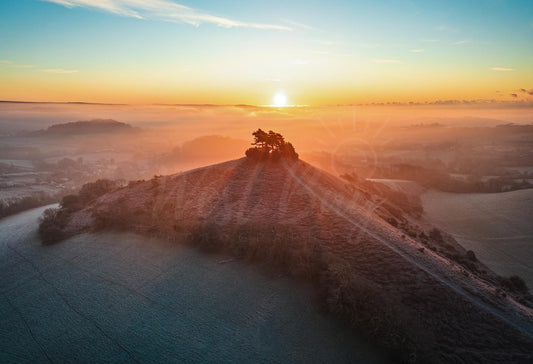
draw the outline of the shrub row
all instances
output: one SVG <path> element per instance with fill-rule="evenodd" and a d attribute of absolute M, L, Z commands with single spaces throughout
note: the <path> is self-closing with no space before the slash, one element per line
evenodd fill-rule
<path fill-rule="evenodd" d="M 384 292 L 379 286 L 358 275 L 354 269 L 348 266 L 342 258 L 327 253 L 319 242 L 310 236 L 307 237 L 287 226 L 248 223 L 231 228 L 212 224 L 199 226 L 190 232 L 188 243 L 207 252 L 225 252 L 242 259 L 256 262 L 264 267 L 278 271 L 282 271 L 294 277 L 304 279 L 315 284 L 321 307 L 350 326 L 376 340 L 397 360 L 404 362 L 421 362 L 427 357 L 425 353 L 430 352 L 428 341 L 421 337 L 422 330 L 417 326 L 416 319 L 408 314 L 408 310 L 403 304 Z"/>

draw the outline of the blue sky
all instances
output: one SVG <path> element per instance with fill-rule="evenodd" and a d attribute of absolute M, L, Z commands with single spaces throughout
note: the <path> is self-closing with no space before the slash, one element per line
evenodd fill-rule
<path fill-rule="evenodd" d="M 64 99 L 70 96 L 95 101 L 140 102 L 147 101 L 201 102 L 202 98 L 217 103 L 258 103 L 282 88 L 295 103 L 313 104 L 358 101 L 383 101 L 388 99 L 491 98 L 498 91 L 509 94 L 516 89 L 533 87 L 533 1 L 482 0 L 478 1 L 276 1 L 68 0 L 1 0 L 0 5 L 0 56 L 1 98 L 56 97 Z"/>

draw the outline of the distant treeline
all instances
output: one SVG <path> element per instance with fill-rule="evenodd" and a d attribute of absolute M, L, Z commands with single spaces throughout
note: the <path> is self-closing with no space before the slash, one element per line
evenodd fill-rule
<path fill-rule="evenodd" d="M 29 209 L 38 207 L 54 203 L 59 201 L 60 196 L 56 195 L 49 195 L 43 192 L 37 194 L 20 198 L 13 201 L 6 202 L 4 201 L 0 201 L 0 218 L 15 214 Z"/>
<path fill-rule="evenodd" d="M 382 167 L 378 169 L 376 174 L 384 178 L 402 179 L 414 181 L 427 188 L 431 188 L 446 192 L 463 193 L 494 193 L 510 191 L 522 189 L 533 188 L 532 184 L 523 177 L 519 182 L 513 176 L 500 176 L 483 180 L 476 178 L 461 179 L 452 177 L 445 170 L 437 168 L 433 169 L 410 164 L 394 164 L 387 167 Z"/>

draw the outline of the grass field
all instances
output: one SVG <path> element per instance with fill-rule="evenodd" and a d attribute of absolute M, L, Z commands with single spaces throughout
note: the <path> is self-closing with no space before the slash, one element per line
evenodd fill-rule
<path fill-rule="evenodd" d="M 431 190 L 422 195 L 422 200 L 425 212 L 429 220 L 451 234 L 467 249 L 473 250 L 480 259 L 496 272 L 503 275 L 519 275 L 525 280 L 529 287 L 533 289 L 533 189 L 529 189 L 503 193 L 487 194 L 459 194 L 439 192 Z"/>
<path fill-rule="evenodd" d="M 0 362 L 236 362 L 381 362 L 380 355 L 351 332 L 318 313 L 311 292 L 283 277 L 269 277 L 242 263 L 219 255 L 204 255 L 182 245 L 171 244 L 130 234 L 110 234 L 82 235 L 52 246 L 42 246 L 37 236 L 37 219 L 45 208 L 39 208 L 0 220 L 0 276 Z"/>

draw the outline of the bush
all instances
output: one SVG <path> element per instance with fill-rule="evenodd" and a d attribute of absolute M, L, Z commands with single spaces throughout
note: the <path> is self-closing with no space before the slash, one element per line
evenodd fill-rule
<path fill-rule="evenodd" d="M 514 276 L 506 277 L 502 277 L 500 282 L 502 287 L 511 292 L 520 293 L 528 293 L 528 288 L 526 284 L 522 278 L 516 275 L 512 275 Z"/>
<path fill-rule="evenodd" d="M 117 188 L 118 186 L 117 182 L 111 180 L 105 179 L 101 179 L 94 182 L 88 183 L 83 185 L 78 195 L 80 200 L 85 203 L 93 200 Z"/>
<path fill-rule="evenodd" d="M 130 188 L 138 185 L 143 183 L 144 182 L 146 181 L 142 179 L 141 180 L 129 181 L 127 187 Z"/>
<path fill-rule="evenodd" d="M 71 211 L 75 211 L 81 209 L 83 206 L 80 197 L 77 195 L 68 195 L 63 197 L 61 203 L 61 207 L 67 209 Z"/>
<path fill-rule="evenodd" d="M 51 244 L 57 242 L 66 238 L 67 236 L 64 230 L 67 220 L 66 215 L 63 211 L 58 208 L 49 208 L 44 211 L 42 217 L 40 218 L 40 222 L 38 230 L 39 235 L 43 244 Z"/>
<path fill-rule="evenodd" d="M 299 157 L 298 153 L 296 153 L 295 149 L 292 144 L 293 143 L 287 142 L 283 144 L 282 144 L 280 148 L 280 155 L 285 158 L 292 159 L 298 159 Z"/>
<path fill-rule="evenodd" d="M 466 258 L 473 262 L 477 261 L 477 258 L 475 254 L 472 250 L 468 250 L 466 253 Z"/>
<path fill-rule="evenodd" d="M 436 228 L 434 228 L 430 231 L 429 236 L 433 241 L 440 242 L 440 243 L 444 242 L 444 240 L 441 231 Z"/>
<path fill-rule="evenodd" d="M 379 286 L 363 277 L 356 275 L 350 267 L 338 261 L 330 261 L 326 270 L 323 271 L 319 287 L 322 302 L 327 310 L 348 323 L 364 332 L 370 337 L 379 341 L 393 357 L 393 362 L 408 362 L 412 361 L 427 362 L 430 358 L 424 358 L 432 349 L 432 341 L 427 337 L 422 336 L 424 331 L 417 323 L 416 317 L 412 317 L 402 303 L 382 290 Z"/>
<path fill-rule="evenodd" d="M 125 230 L 135 226 L 136 212 L 126 206 L 125 201 L 126 200 L 120 199 L 104 210 L 97 210 L 93 211 L 92 216 L 94 220 L 94 225 L 96 229 L 108 229 Z"/>
<path fill-rule="evenodd" d="M 61 209 L 49 209 L 45 210 L 40 220 L 39 229 L 39 234 L 43 244 L 50 244 L 65 239 L 67 236 L 65 229 L 70 213 L 81 209 L 90 202 L 108 192 L 115 190 L 118 186 L 118 182 L 105 179 L 101 179 L 94 182 L 84 184 L 80 190 L 79 195 L 66 195 L 61 199 Z M 123 220 L 124 218 L 122 211 L 117 211 L 113 210 L 108 212 L 105 217 L 97 216 L 95 218 L 97 224 L 103 225 L 107 224 L 112 225 L 124 226 Z M 116 222 L 120 219 L 120 223 Z"/>
<path fill-rule="evenodd" d="M 378 286 L 355 273 L 353 268 L 346 264 L 338 257 L 330 255 L 324 251 L 319 242 L 311 238 L 307 239 L 287 226 L 248 223 L 232 227 L 213 224 L 197 226 L 189 235 L 189 243 L 205 251 L 214 252 L 225 252 L 242 259 L 257 262 L 264 267 L 277 271 L 282 271 L 292 276 L 304 279 L 315 284 L 318 291 L 321 304 L 325 310 L 381 342 L 397 359 L 408 361 L 409 355 L 417 355 L 422 363 L 421 354 L 431 345 L 428 339 L 419 337 L 421 330 L 401 302 L 385 292 Z"/>
<path fill-rule="evenodd" d="M 280 225 L 270 225 L 249 223 L 231 227 L 212 224 L 198 226 L 190 232 L 189 243 L 194 246 L 208 252 L 225 252 L 246 260 L 258 262 L 269 269 L 285 271 L 294 276 L 311 280 L 317 279 L 323 267 L 322 251 L 317 243 L 312 238 L 306 239 L 295 233 L 291 228 Z"/>
<path fill-rule="evenodd" d="M 248 158 L 258 161 L 267 159 L 269 157 L 268 152 L 265 151 L 257 148 L 248 148 L 245 154 Z"/>

